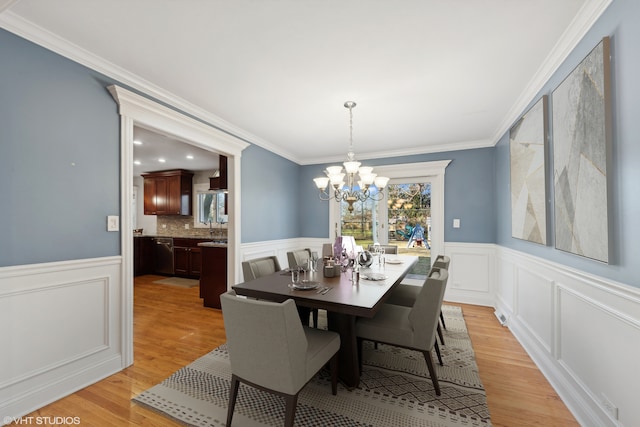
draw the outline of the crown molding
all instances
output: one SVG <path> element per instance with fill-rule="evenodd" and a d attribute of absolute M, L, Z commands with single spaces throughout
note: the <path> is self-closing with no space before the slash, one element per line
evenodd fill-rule
<path fill-rule="evenodd" d="M 111 78 L 115 80 L 121 85 L 127 86 L 145 95 L 194 117 L 215 128 L 247 142 L 260 146 L 291 161 L 299 162 L 294 156 L 271 143 L 236 126 L 200 107 L 146 80 L 135 74 L 104 59 L 33 23 L 6 9 L 20 0 L 9 0 L 6 5 L 0 0 L 0 27 L 38 45 Z"/>
<path fill-rule="evenodd" d="M 493 145 L 497 144 L 502 137 L 522 114 L 550 79 L 608 7 L 615 0 L 588 0 L 580 10 L 544 61 L 515 103 L 508 112 L 492 137 Z"/>
<path fill-rule="evenodd" d="M 366 152 L 358 152 L 357 157 L 359 161 L 366 160 L 391 158 L 447 152 L 492 147 L 496 144 L 491 140 L 487 139 L 485 140 L 467 141 L 435 145 L 426 145 L 418 148 L 388 151 Z M 320 164 L 341 162 L 345 161 L 346 151 L 345 154 L 340 156 L 320 157 L 302 159 L 298 164 L 305 165 Z"/>

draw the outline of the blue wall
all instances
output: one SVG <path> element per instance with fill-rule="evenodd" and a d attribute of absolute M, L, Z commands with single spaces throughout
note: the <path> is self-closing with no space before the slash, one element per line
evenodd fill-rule
<path fill-rule="evenodd" d="M 100 75 L 9 33 L 0 29 L 0 155 L 0 266 L 108 256 L 120 254 L 120 233 L 106 231 L 106 216 L 120 214 L 119 187 L 119 118 L 116 104 L 106 89 Z"/>
<path fill-rule="evenodd" d="M 452 242 L 494 243 L 496 236 L 495 207 L 495 180 L 494 148 L 479 149 L 362 161 L 365 165 L 375 166 L 443 160 L 452 160 L 445 172 L 445 241 Z M 300 196 L 303 221 L 302 237 L 329 237 L 328 222 L 329 204 L 335 201 L 325 202 L 320 201 L 317 195 L 317 190 L 312 180 L 315 177 L 323 175 L 323 170 L 328 164 L 303 166 L 300 176 Z M 453 229 L 452 224 L 454 218 L 460 218 L 462 226 L 458 229 Z"/>
<path fill-rule="evenodd" d="M 640 110 L 640 88 L 638 77 L 640 73 L 640 56 L 637 49 L 640 44 L 640 2 L 633 0 L 616 0 L 609 7 L 531 103 L 544 94 L 550 94 L 586 55 L 606 36 L 611 36 L 613 111 L 613 152 L 612 167 L 608 174 L 612 189 L 609 219 L 612 224 L 610 266 L 554 249 L 555 241 L 552 232 L 550 245 L 546 247 L 511 238 L 510 194 L 509 189 L 509 134 L 504 135 L 496 147 L 497 242 L 496 243 L 640 288 L 640 264 L 637 259 L 637 250 L 640 239 L 640 192 L 638 188 L 640 181 Z M 551 181 L 550 186 L 550 226 L 553 231 L 553 185 Z M 552 162 L 552 144 L 548 161 Z"/>
<path fill-rule="evenodd" d="M 255 145 L 251 145 L 243 151 L 241 159 L 241 184 L 242 188 L 241 201 L 242 208 L 241 229 L 241 241 L 244 243 L 300 237 L 300 216 L 298 212 L 300 201 L 298 197 L 300 166 L 275 154 Z"/>

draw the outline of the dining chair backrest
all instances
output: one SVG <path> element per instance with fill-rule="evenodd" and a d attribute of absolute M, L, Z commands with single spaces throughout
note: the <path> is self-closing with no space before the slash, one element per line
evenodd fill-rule
<path fill-rule="evenodd" d="M 433 267 L 437 267 L 442 268 L 448 271 L 449 269 L 450 261 L 450 257 L 445 255 L 438 255 L 434 260 L 432 266 Z"/>
<path fill-rule="evenodd" d="M 334 256 L 334 252 L 333 245 L 330 243 L 324 243 L 322 247 L 322 257 L 332 257 Z"/>
<path fill-rule="evenodd" d="M 258 278 L 281 270 L 281 269 L 277 256 L 268 256 L 249 260 L 242 262 L 242 266 L 244 281 L 254 280 Z"/>
<path fill-rule="evenodd" d="M 423 285 L 408 315 L 414 334 L 414 346 L 419 349 L 430 350 L 434 343 L 437 330 L 438 322 L 448 277 L 448 271 L 437 267 L 433 267 Z"/>
<path fill-rule="evenodd" d="M 220 296 L 231 369 L 234 374 L 257 385 L 283 393 L 295 394 L 305 385 L 308 379 L 306 373 L 306 355 L 308 343 L 293 300 L 289 299 L 281 303 L 238 297 L 232 289 Z"/>
<path fill-rule="evenodd" d="M 308 261 L 311 257 L 311 251 L 308 247 L 304 249 L 298 249 L 293 251 L 287 252 L 288 265 L 290 269 L 300 266 L 307 266 Z"/>
<path fill-rule="evenodd" d="M 390 245 L 379 245 L 369 244 L 368 249 L 369 252 L 373 252 L 376 246 L 377 246 L 384 249 L 385 250 L 385 254 L 397 254 L 398 252 L 398 246 Z"/>

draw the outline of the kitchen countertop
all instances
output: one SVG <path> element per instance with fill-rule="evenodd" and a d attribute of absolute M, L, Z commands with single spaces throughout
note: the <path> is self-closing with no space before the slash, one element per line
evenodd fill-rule
<path fill-rule="evenodd" d="M 197 246 L 204 247 L 220 247 L 227 248 L 228 246 L 228 244 L 226 243 L 222 243 L 209 241 L 207 242 L 202 242 L 197 244 Z"/>
<path fill-rule="evenodd" d="M 198 246 L 207 247 L 224 247 L 224 248 L 228 247 L 228 243 L 224 243 L 215 241 L 211 241 L 210 242 L 210 238 L 201 236 L 187 236 L 165 235 L 157 235 L 145 234 L 141 235 L 137 234 L 134 234 L 133 237 L 162 238 L 162 237 L 166 238 L 183 239 L 206 240 L 209 240 L 209 241 L 198 243 Z"/>

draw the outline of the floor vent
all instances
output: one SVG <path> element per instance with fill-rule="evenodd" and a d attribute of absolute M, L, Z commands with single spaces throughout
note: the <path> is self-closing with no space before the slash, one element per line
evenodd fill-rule
<path fill-rule="evenodd" d="M 503 314 L 498 311 L 493 312 L 501 324 L 502 326 L 506 326 L 507 322 L 507 319 L 504 314 Z"/>

